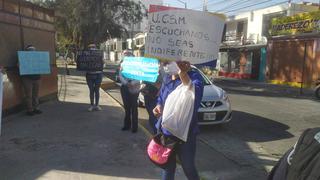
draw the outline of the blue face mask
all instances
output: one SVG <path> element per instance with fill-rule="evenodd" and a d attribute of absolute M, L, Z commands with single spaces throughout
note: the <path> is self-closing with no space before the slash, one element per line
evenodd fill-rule
<path fill-rule="evenodd" d="M 180 71 L 180 70 L 176 62 L 170 62 L 170 63 L 164 66 L 163 68 L 165 73 L 169 75 L 177 75 Z"/>

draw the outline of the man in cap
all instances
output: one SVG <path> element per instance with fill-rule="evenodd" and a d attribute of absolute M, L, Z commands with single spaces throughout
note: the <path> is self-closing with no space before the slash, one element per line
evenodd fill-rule
<path fill-rule="evenodd" d="M 34 74 L 30 75 L 21 75 L 21 79 L 24 89 L 26 98 L 27 110 L 27 115 L 32 116 L 36 114 L 41 114 L 42 112 L 39 108 L 39 91 L 40 81 L 41 77 L 40 74 Z M 36 51 L 36 49 L 33 45 L 29 45 L 24 49 L 27 51 Z"/>

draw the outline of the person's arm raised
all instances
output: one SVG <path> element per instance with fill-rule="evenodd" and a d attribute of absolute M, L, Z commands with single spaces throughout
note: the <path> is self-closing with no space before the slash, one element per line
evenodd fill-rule
<path fill-rule="evenodd" d="M 191 82 L 191 80 L 188 74 L 188 70 L 189 72 L 191 68 L 190 62 L 186 61 L 180 61 L 178 62 L 177 63 L 177 64 L 180 69 L 179 76 L 183 84 L 183 85 L 188 86 L 190 86 Z"/>

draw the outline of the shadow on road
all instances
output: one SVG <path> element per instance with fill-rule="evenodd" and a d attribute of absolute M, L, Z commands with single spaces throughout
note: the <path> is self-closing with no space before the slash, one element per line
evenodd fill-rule
<path fill-rule="evenodd" d="M 266 151 L 261 144 L 262 143 L 275 141 L 284 139 L 293 138 L 292 134 L 288 132 L 289 126 L 269 119 L 244 112 L 238 111 L 234 111 L 232 121 L 227 124 L 210 126 L 201 126 L 200 140 L 208 145 L 223 156 L 231 160 L 241 167 L 248 167 L 252 173 L 257 171 L 252 169 L 256 169 L 266 176 L 268 172 L 278 160 L 279 156 L 274 155 Z M 248 177 L 254 177 L 253 175 Z"/>
<path fill-rule="evenodd" d="M 239 111 L 233 111 L 233 117 L 232 121 L 228 124 L 225 126 L 229 129 L 232 129 L 232 131 L 240 136 L 243 140 L 251 142 L 263 142 L 272 141 L 290 138 L 294 136 L 287 131 L 290 127 L 288 125 L 269 119 L 259 116 Z"/>

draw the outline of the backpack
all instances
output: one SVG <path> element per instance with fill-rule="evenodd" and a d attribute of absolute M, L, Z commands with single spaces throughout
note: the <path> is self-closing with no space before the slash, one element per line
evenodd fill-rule
<path fill-rule="evenodd" d="M 320 128 L 311 128 L 313 129 L 308 129 L 303 132 L 295 146 L 288 151 L 278 162 L 276 166 L 274 167 L 269 175 L 268 180 L 320 180 Z"/>
<path fill-rule="evenodd" d="M 287 180 L 320 180 L 320 128 L 315 128 L 311 129 L 307 129 L 302 135 L 299 139 L 295 148 L 294 153 L 292 156 L 291 163 L 290 167 L 289 167 L 287 176 Z"/>

